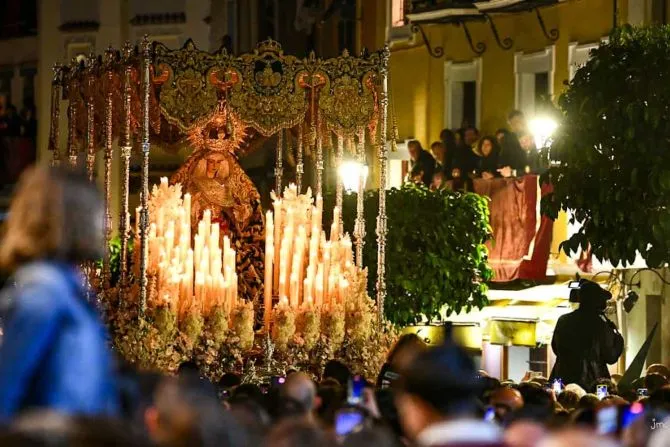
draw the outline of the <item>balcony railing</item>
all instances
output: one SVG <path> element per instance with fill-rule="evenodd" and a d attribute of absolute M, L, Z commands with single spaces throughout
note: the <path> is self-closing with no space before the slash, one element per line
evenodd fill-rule
<path fill-rule="evenodd" d="M 2 11 L 0 11 L 0 39 L 8 39 L 32 36 L 36 35 L 38 27 L 37 22 L 37 0 L 5 0 L 2 4 Z"/>
<path fill-rule="evenodd" d="M 17 22 L 10 24 L 5 24 L 0 27 L 0 40 L 10 39 L 33 36 L 37 36 L 37 26 L 36 22 L 31 23 L 27 22 Z"/>
<path fill-rule="evenodd" d="M 429 12 L 447 8 L 453 8 L 472 7 L 476 0 L 408 0 L 408 12 L 416 14 L 416 13 Z"/>

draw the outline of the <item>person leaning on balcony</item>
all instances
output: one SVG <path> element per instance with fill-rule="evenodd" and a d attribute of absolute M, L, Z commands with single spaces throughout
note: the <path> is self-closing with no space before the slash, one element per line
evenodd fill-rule
<path fill-rule="evenodd" d="M 449 129 L 443 129 L 440 134 L 440 140 L 444 148 L 444 161 L 442 164 L 444 170 L 447 178 L 451 178 L 451 172 L 454 158 L 457 152 L 458 147 L 457 138 L 457 133 Z"/>
<path fill-rule="evenodd" d="M 421 183 L 428 187 L 431 183 L 436 167 L 435 160 L 431 154 L 424 150 L 420 142 L 416 140 L 413 140 L 408 143 L 408 148 L 411 164 L 411 179 L 412 181 Z"/>
<path fill-rule="evenodd" d="M 479 138 L 479 130 L 471 125 L 463 130 L 463 142 L 457 147 L 454 155 L 452 164 L 451 177 L 455 179 L 462 178 L 469 178 L 477 168 L 478 162 L 478 158 L 474 151 L 476 151 Z"/>
<path fill-rule="evenodd" d="M 477 150 L 478 159 L 477 170 L 478 175 L 485 180 L 489 180 L 500 176 L 498 171 L 500 166 L 499 165 L 500 147 L 496 138 L 492 136 L 485 136 L 479 140 Z"/>
<path fill-rule="evenodd" d="M 442 141 L 436 141 L 431 144 L 431 149 L 430 151 L 434 158 L 436 163 L 435 173 L 440 172 L 448 172 L 450 169 L 450 163 L 447 158 L 447 153 L 445 145 Z"/>

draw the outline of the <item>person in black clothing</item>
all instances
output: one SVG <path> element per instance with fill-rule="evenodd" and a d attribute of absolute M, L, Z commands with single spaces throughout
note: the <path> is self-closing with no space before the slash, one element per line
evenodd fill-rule
<path fill-rule="evenodd" d="M 490 179 L 501 176 L 498 171 L 500 167 L 499 165 L 500 147 L 496 138 L 492 136 L 485 136 L 479 140 L 477 153 L 478 157 L 477 164 L 477 174 L 484 179 Z"/>
<path fill-rule="evenodd" d="M 420 183 L 423 183 L 426 187 L 430 185 L 436 168 L 435 159 L 428 152 L 424 150 L 419 141 L 413 140 L 408 143 L 408 148 L 411 160 L 412 169 L 411 180 L 415 182 L 415 179 L 420 178 Z"/>
<path fill-rule="evenodd" d="M 540 152 L 535 145 L 532 135 L 528 133 L 520 135 L 519 142 L 521 149 L 521 153 L 516 168 L 518 177 L 526 174 L 542 174 L 546 169 L 544 166 Z"/>
<path fill-rule="evenodd" d="M 408 333 L 401 336 L 397 341 L 392 349 L 389 353 L 386 360 L 381 369 L 376 384 L 377 389 L 385 389 L 390 387 L 394 381 L 400 378 L 400 371 L 409 365 L 419 353 L 426 349 L 426 344 L 419 336 L 413 333 Z"/>
<path fill-rule="evenodd" d="M 431 144 L 431 153 L 435 160 L 436 165 L 435 168 L 435 172 L 446 172 L 450 171 L 450 163 L 448 159 L 448 155 L 444 143 L 440 141 L 436 141 Z"/>
<path fill-rule="evenodd" d="M 451 172 L 455 155 L 457 152 L 458 145 L 457 140 L 457 134 L 449 129 L 443 129 L 440 134 L 440 140 L 443 144 L 445 153 L 445 157 L 443 165 L 443 170 L 447 178 L 451 178 Z"/>
<path fill-rule="evenodd" d="M 552 348 L 557 357 L 555 364 L 550 377 L 550 381 L 559 378 L 565 383 L 575 383 L 588 390 L 598 379 L 611 377 L 606 364 L 614 364 L 623 352 L 623 338 L 614 324 L 604 314 L 608 301 L 612 296 L 610 292 L 603 289 L 596 283 L 586 280 L 581 280 L 578 289 L 573 289 L 570 294 L 570 301 L 579 303 L 578 309 L 559 318 L 554 331 L 552 342 Z"/>
<path fill-rule="evenodd" d="M 499 163 L 501 168 L 498 172 L 504 177 L 508 177 L 512 176 L 512 170 L 516 168 L 519 164 L 519 161 L 524 154 L 519 142 L 518 137 L 507 129 L 501 128 L 496 133 L 496 138 L 500 146 Z"/>

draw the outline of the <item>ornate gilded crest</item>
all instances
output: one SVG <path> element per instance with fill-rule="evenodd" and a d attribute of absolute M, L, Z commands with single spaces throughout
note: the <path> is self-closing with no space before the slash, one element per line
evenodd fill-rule
<path fill-rule="evenodd" d="M 264 136 L 269 136 L 284 128 L 289 128 L 299 123 L 304 119 L 307 109 L 307 93 L 301 86 L 301 79 L 307 75 L 306 67 L 302 61 L 292 56 L 284 56 L 280 46 L 277 42 L 270 40 L 260 44 L 254 53 L 245 55 L 235 61 L 234 65 L 241 76 L 241 82 L 233 86 L 231 96 L 229 100 L 233 113 Z"/>
<path fill-rule="evenodd" d="M 155 54 L 157 73 L 154 82 L 161 86 L 159 100 L 161 112 L 167 121 L 186 132 L 195 125 L 211 118 L 217 109 L 218 99 L 216 86 L 209 82 L 210 74 L 220 62 L 220 56 L 198 50 L 190 39 L 181 50 L 170 50 L 162 44 L 157 44 Z"/>
<path fill-rule="evenodd" d="M 377 101 L 375 75 L 377 73 L 376 56 L 366 59 L 351 57 L 346 50 L 342 56 L 326 61 L 319 66 L 319 73 L 323 73 L 326 83 L 319 96 L 319 107 L 326 122 L 331 129 L 338 133 L 350 136 L 356 134 L 362 125 L 366 125 L 373 121 L 377 110 Z"/>

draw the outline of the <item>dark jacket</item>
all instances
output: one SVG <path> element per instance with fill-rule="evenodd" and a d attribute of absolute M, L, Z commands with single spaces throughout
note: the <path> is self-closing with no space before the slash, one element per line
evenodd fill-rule
<path fill-rule="evenodd" d="M 529 151 L 522 150 L 515 168 L 517 171 L 517 176 L 522 176 L 526 174 L 543 174 L 546 170 L 542 162 L 541 155 L 538 149 L 533 148 Z"/>
<path fill-rule="evenodd" d="M 431 185 L 436 168 L 436 162 L 432 155 L 427 151 L 422 149 L 417 160 L 412 164 L 412 173 L 417 172 L 423 172 L 422 178 L 422 182 L 427 186 Z"/>
<path fill-rule="evenodd" d="M 498 150 L 496 148 L 486 157 L 482 155 L 477 157 L 477 175 L 480 176 L 485 172 L 489 173 L 495 177 L 499 177 L 501 176 L 498 170 L 501 166 L 499 161 L 500 155 Z"/>
<path fill-rule="evenodd" d="M 500 163 L 502 167 L 508 166 L 516 170 L 522 163 L 522 158 L 526 156 L 519 142 L 518 136 L 511 132 L 506 132 L 501 143 Z"/>
<path fill-rule="evenodd" d="M 623 338 L 611 321 L 605 317 L 603 313 L 593 309 L 580 308 L 559 318 L 554 331 L 552 342 L 552 348 L 557 358 L 549 380 L 560 378 L 566 384 L 575 383 L 588 390 L 601 377 L 611 377 L 606 364 L 614 364 L 623 352 Z"/>
<path fill-rule="evenodd" d="M 478 168 L 478 157 L 470 146 L 461 145 L 456 148 L 456 151 L 453 157 L 452 165 L 452 169 L 458 169 L 460 172 L 460 177 L 463 178 L 467 177 Z"/>
<path fill-rule="evenodd" d="M 3 292 L 3 301 L 10 304 L 3 320 L 3 335 L 0 347 L 0 420 L 7 420 L 24 410 L 34 408 L 47 408 L 68 414 L 105 415 L 113 414 L 117 408 L 117 393 L 113 372 L 112 357 L 107 345 L 107 333 L 95 310 L 86 300 L 86 290 L 82 285 L 80 273 L 74 267 L 46 262 L 36 262 L 19 269 L 10 284 L 15 283 Z"/>

